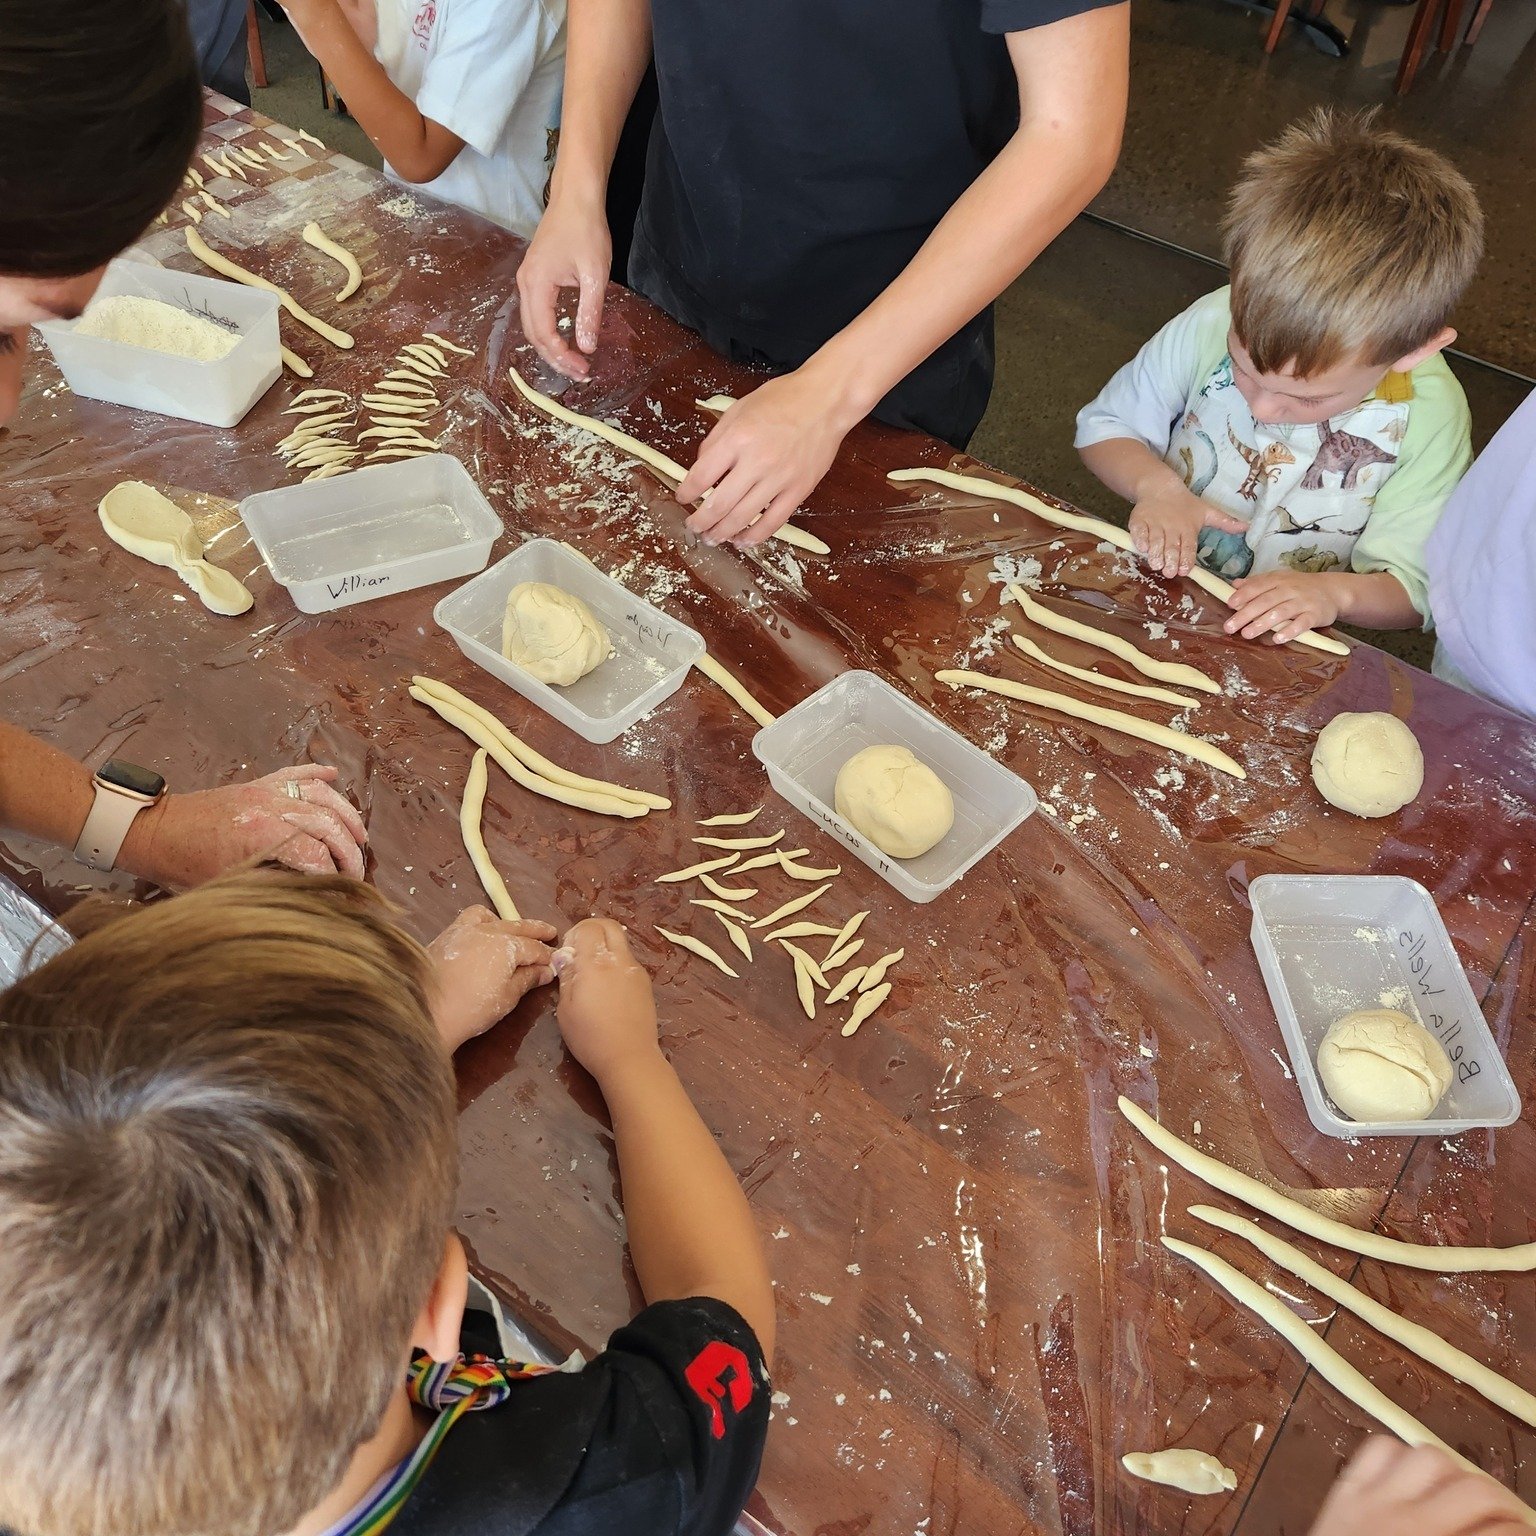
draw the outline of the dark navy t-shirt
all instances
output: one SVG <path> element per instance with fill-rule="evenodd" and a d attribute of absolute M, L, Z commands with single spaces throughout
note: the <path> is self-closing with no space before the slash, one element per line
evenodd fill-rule
<path fill-rule="evenodd" d="M 721 332 L 782 366 L 794 366 L 855 317 L 901 272 L 942 217 L 1005 143 L 1018 121 L 1017 83 L 1002 34 L 1042 26 L 1116 0 L 729 0 L 651 0 L 660 103 L 636 238 L 639 266 L 657 272 L 685 322 L 709 334 Z"/>
<path fill-rule="evenodd" d="M 549 1374 L 517 1384 L 502 1405 L 465 1414 L 454 1427 L 389 1529 L 396 1536 L 728 1536 L 755 1484 L 771 1410 L 769 1376 L 753 1331 L 732 1308 L 716 1300 L 697 1299 L 654 1304 L 613 1335 L 604 1352 L 579 1372 Z M 463 1342 L 465 1351 L 495 1353 L 494 1332 L 483 1318 L 484 1336 L 477 1335 L 472 1314 Z"/>

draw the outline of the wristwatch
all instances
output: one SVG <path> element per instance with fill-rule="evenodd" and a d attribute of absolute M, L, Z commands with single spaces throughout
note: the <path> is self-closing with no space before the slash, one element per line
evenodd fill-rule
<path fill-rule="evenodd" d="M 160 801 L 166 792 L 166 780 L 156 772 L 122 760 L 112 759 L 94 774 L 95 799 L 74 849 L 75 857 L 96 870 L 111 871 L 135 818 L 144 810 Z"/>

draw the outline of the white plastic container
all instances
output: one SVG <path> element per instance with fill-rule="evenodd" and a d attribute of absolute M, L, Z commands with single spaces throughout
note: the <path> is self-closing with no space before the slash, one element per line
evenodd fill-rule
<path fill-rule="evenodd" d="M 1032 787 L 872 672 L 849 670 L 756 734 L 752 746 L 778 794 L 819 824 L 910 901 L 927 904 L 942 894 L 1036 810 L 1038 802 Z M 955 820 L 951 832 L 932 849 L 913 860 L 896 860 L 885 854 L 834 812 L 834 787 L 839 770 L 848 759 L 867 747 L 885 744 L 906 746 L 944 781 L 954 798 Z"/>
<path fill-rule="evenodd" d="M 1263 875 L 1250 882 L 1251 938 L 1310 1119 L 1321 1132 L 1341 1138 L 1396 1135 L 1449 1136 L 1477 1128 L 1508 1126 L 1520 1116 L 1520 1097 L 1480 1009 L 1432 897 L 1417 881 L 1397 876 L 1305 876 Z M 1340 1113 L 1328 1098 L 1315 1066 L 1315 1054 L 1326 1031 L 1337 1019 L 1359 1008 L 1394 1007 L 1414 1018 L 1437 1037 L 1449 1056 L 1455 1074 L 1450 1088 L 1430 1119 L 1408 1122 L 1358 1122 Z"/>
<path fill-rule="evenodd" d="M 433 615 L 468 658 L 590 743 L 612 742 L 679 689 L 706 645 L 697 632 L 636 596 L 562 543 L 538 538 L 522 545 L 486 572 L 439 602 Z M 608 630 L 615 653 L 583 678 L 562 689 L 543 684 L 505 658 L 500 647 L 507 598 L 513 587 L 524 582 L 547 582 L 584 601 Z"/>
<path fill-rule="evenodd" d="M 36 327 L 49 346 L 71 390 L 80 396 L 220 427 L 235 426 L 281 374 L 277 296 L 230 282 L 121 259 L 110 263 L 93 303 L 123 294 L 154 299 L 215 322 L 240 334 L 241 340 L 223 359 L 203 362 L 77 333 L 78 320 L 45 321 Z"/>
<path fill-rule="evenodd" d="M 462 464 L 449 454 L 437 454 L 375 465 L 331 478 L 255 494 L 241 502 L 240 515 L 273 575 L 304 613 L 324 612 L 482 571 L 504 526 Z"/>

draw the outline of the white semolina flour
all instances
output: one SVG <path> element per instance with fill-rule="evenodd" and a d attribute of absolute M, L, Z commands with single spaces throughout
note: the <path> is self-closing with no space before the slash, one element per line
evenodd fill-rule
<path fill-rule="evenodd" d="M 242 338 L 212 321 L 156 299 L 130 295 L 107 297 L 92 305 L 75 328 L 75 334 L 99 338 L 198 361 L 213 361 L 226 356 Z"/>

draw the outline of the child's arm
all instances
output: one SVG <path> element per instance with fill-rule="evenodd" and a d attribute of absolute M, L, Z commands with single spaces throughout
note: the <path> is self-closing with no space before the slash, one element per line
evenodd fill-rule
<path fill-rule="evenodd" d="M 1368 1441 L 1337 1481 L 1312 1529 L 1311 1536 L 1356 1536 L 1368 1530 L 1374 1536 L 1513 1536 L 1530 1531 L 1524 1506 L 1491 1479 L 1464 1469 L 1435 1447 L 1411 1448 L 1391 1438 L 1377 1437 Z"/>
<path fill-rule="evenodd" d="M 1312 573 L 1274 570 L 1235 581 L 1231 605 L 1235 611 L 1224 623 L 1225 632 L 1253 640 L 1271 634 L 1277 643 L 1287 643 L 1303 631 L 1345 622 L 1371 629 L 1416 629 L 1424 622 L 1403 584 L 1392 573 L 1381 571 L 1362 573 L 1339 571 Z"/>
<path fill-rule="evenodd" d="M 528 992 L 554 981 L 553 953 L 548 945 L 556 938 L 556 929 L 539 922 L 505 922 L 482 905 L 464 910 L 427 948 L 433 962 L 432 1005 L 434 1021 L 448 1049 L 452 1052 L 508 1015 Z"/>
<path fill-rule="evenodd" d="M 561 989 L 558 1020 L 568 1050 L 596 1080 L 607 1103 L 614 1131 L 630 1250 L 646 1302 L 703 1296 L 723 1301 L 735 1309 L 754 1331 L 766 1360 L 771 1362 L 775 1328 L 773 1289 L 751 1210 L 736 1178 L 659 1046 L 655 1005 L 649 978 L 632 956 L 624 929 L 612 921 L 590 920 L 573 927 L 557 960 Z"/>
<path fill-rule="evenodd" d="M 1166 577 L 1185 576 L 1196 562 L 1200 530 L 1208 526 L 1230 533 L 1242 533 L 1248 525 L 1190 492 L 1179 475 L 1138 438 L 1116 438 L 1083 445 L 1079 452 L 1085 464 L 1105 486 L 1134 503 L 1128 526 L 1138 552 Z"/>
<path fill-rule="evenodd" d="M 302 41 L 320 64 L 353 115 L 394 171 L 412 183 L 426 183 L 441 175 L 464 148 L 464 139 L 421 113 L 412 99 L 396 87 L 342 10 L 338 0 L 280 0 Z"/>

